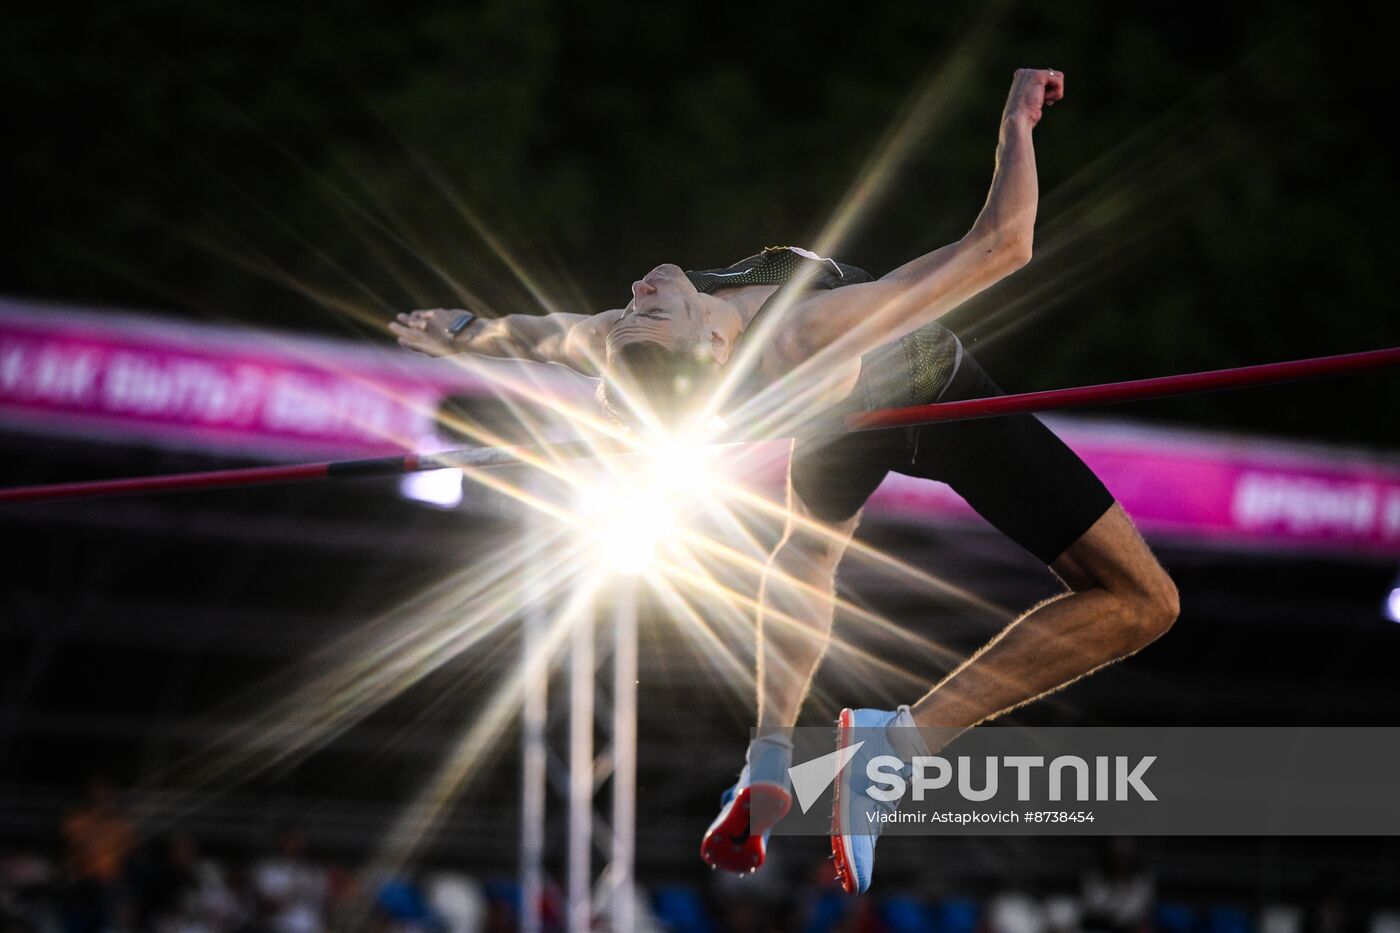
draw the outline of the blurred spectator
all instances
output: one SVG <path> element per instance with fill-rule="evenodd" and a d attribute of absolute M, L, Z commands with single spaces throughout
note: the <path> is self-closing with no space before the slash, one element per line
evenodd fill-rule
<path fill-rule="evenodd" d="M 439 872 L 429 878 L 427 883 L 428 899 L 433 909 L 442 920 L 448 933 L 479 933 L 485 926 L 488 908 L 485 895 L 480 885 L 473 879 L 460 873 L 450 872 Z"/>
<path fill-rule="evenodd" d="M 1348 898 L 1342 874 L 1330 869 L 1319 876 L 1314 886 L 1311 900 L 1306 910 L 1304 924 L 1305 933 L 1359 933 L 1365 927 L 1357 914 L 1348 909 Z"/>
<path fill-rule="evenodd" d="M 1076 898 L 1066 895 L 1055 895 L 1046 899 L 1044 907 L 1047 926 L 1050 933 L 1076 933 L 1080 928 L 1081 905 Z"/>
<path fill-rule="evenodd" d="M 284 832 L 279 843 L 279 853 L 258 863 L 252 872 L 252 883 L 258 906 L 258 913 L 271 933 L 319 933 L 324 929 L 327 892 L 327 873 L 306 860 L 306 835 L 295 827 Z"/>
<path fill-rule="evenodd" d="M 161 839 L 155 844 L 137 849 L 126 872 L 126 881 L 133 907 L 133 915 L 136 928 L 143 930 L 150 929 L 161 918 L 173 913 L 185 887 L 191 883 L 189 868 L 178 860 L 176 850 L 180 843 L 178 834 Z"/>
<path fill-rule="evenodd" d="M 1270 904 L 1262 908 L 1258 923 L 1259 933 L 1302 933 L 1303 925 L 1303 911 L 1295 906 L 1287 904 Z"/>
<path fill-rule="evenodd" d="M 1021 891 L 1009 891 L 993 898 L 988 905 L 986 920 L 989 933 L 1046 933 L 1048 926 L 1048 920 L 1045 909 L 1040 902 Z"/>
<path fill-rule="evenodd" d="M 70 886 L 65 899 L 65 929 L 71 933 L 99 933 L 120 920 L 125 906 L 121 884 L 135 841 L 135 826 L 119 807 L 113 785 L 105 776 L 95 775 L 89 781 L 85 801 L 70 811 L 63 820 L 62 833 L 66 844 Z"/>
<path fill-rule="evenodd" d="M 343 861 L 334 860 L 325 866 L 326 889 L 323 916 L 326 925 L 331 929 L 353 928 L 363 906 L 362 894 L 364 881 L 355 871 L 347 867 Z"/>
<path fill-rule="evenodd" d="M 0 933 L 15 931 L 52 931 L 60 929 L 54 895 L 55 870 L 49 861 L 36 855 L 17 855 L 0 858 Z"/>
<path fill-rule="evenodd" d="M 1136 844 L 1132 839 L 1116 838 L 1109 842 L 1099 865 L 1085 876 L 1082 887 L 1082 910 L 1080 926 L 1083 931 L 1105 931 L 1109 933 L 1134 933 L 1147 929 L 1155 898 L 1155 884 L 1153 878 L 1141 865 Z"/>
<path fill-rule="evenodd" d="M 411 879 L 403 878 L 389 878 L 378 884 L 374 902 L 375 916 L 374 929 L 383 933 L 436 933 L 445 929 L 433 912 L 420 886 Z"/>
<path fill-rule="evenodd" d="M 219 933 L 240 928 L 250 917 L 248 906 L 229 884 L 224 870 L 215 862 L 201 858 L 196 840 L 188 834 L 176 833 L 168 839 L 163 852 L 164 858 L 145 898 L 150 924 L 142 924 L 161 933 Z"/>

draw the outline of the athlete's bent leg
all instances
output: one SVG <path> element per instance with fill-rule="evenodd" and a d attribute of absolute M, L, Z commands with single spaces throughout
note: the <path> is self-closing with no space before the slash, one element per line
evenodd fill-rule
<path fill-rule="evenodd" d="M 711 867 L 742 873 L 755 871 L 765 860 L 768 832 L 787 812 L 791 804 L 787 772 L 792 760 L 790 732 L 828 643 L 834 614 L 834 585 L 836 569 L 858 522 L 858 514 L 843 522 L 818 522 L 790 487 L 789 506 L 791 516 L 782 538 L 770 557 L 761 582 L 757 626 L 758 736 L 751 742 L 738 781 L 721 797 L 721 810 L 702 839 L 701 856 Z"/>
<path fill-rule="evenodd" d="M 1120 506 L 1116 503 L 1051 565 L 1070 591 L 1038 606 L 1018 619 L 943 680 L 912 708 L 916 724 L 931 732 L 931 752 L 963 730 L 1065 686 L 1107 664 L 1133 654 L 1166 632 L 1178 616 L 1177 590 Z"/>
<path fill-rule="evenodd" d="M 930 691 L 912 710 L 843 710 L 838 723 L 838 748 L 853 744 L 855 729 L 862 729 L 859 754 L 838 778 L 831 842 L 838 877 L 848 893 L 860 893 L 870 886 L 875 846 L 883 823 L 865 819 L 878 810 L 892 811 L 898 802 L 877 801 L 857 779 L 869 757 L 890 753 L 907 763 L 913 755 L 934 753 L 967 728 L 1056 690 L 1107 664 L 1134 653 L 1164 633 L 1177 617 L 1177 591 L 1119 505 L 1114 504 L 1051 565 L 1071 591 L 1040 605 L 1017 620 Z"/>
<path fill-rule="evenodd" d="M 795 493 L 790 498 L 792 514 L 784 535 L 772 554 L 761 583 L 757 621 L 757 689 L 759 730 L 784 729 L 794 725 L 816 670 L 828 646 L 833 620 L 836 571 L 859 521 L 859 514 L 839 523 L 822 523 L 811 516 Z"/>

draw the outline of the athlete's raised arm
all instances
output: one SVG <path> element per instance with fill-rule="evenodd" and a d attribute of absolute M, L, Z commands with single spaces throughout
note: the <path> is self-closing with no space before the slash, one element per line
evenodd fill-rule
<path fill-rule="evenodd" d="M 793 309 L 793 326 L 787 329 L 792 353 L 805 359 L 829 348 L 834 354 L 855 356 L 897 338 L 929 322 L 1023 266 L 1030 259 L 1038 195 L 1032 132 L 1044 109 L 1064 97 L 1064 74 L 1051 70 L 1018 69 L 1002 117 L 994 175 L 987 201 L 968 233 L 958 241 L 905 264 L 877 281 L 823 292 Z"/>
<path fill-rule="evenodd" d="M 560 313 L 541 315 L 510 315 L 493 319 L 476 318 L 456 334 L 451 333 L 452 326 L 464 313 L 458 310 L 432 309 L 400 314 L 389 326 L 401 346 L 432 356 L 445 356 L 463 353 L 564 365 L 588 376 L 597 376 L 604 356 L 606 334 L 622 314 L 622 310 L 611 310 L 592 315 Z"/>

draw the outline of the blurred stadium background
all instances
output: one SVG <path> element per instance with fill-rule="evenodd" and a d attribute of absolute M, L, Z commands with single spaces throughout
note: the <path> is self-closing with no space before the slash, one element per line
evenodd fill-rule
<path fill-rule="evenodd" d="M 329 9 L 142 3 L 82 13 L 51 7 L 11 20 L 0 39 L 7 106 L 5 246 L 0 259 L 0 482 L 7 485 L 393 452 L 386 435 L 423 447 L 454 442 L 437 409 L 503 425 L 502 403 L 479 382 L 391 349 L 382 326 L 399 309 L 471 303 L 494 312 L 614 307 L 633 278 L 659 261 L 715 267 L 772 243 L 812 243 L 889 128 L 915 108 L 905 159 L 882 164 L 837 256 L 879 273 L 962 232 L 986 192 L 998 110 L 1013 67 L 1050 64 L 1068 73 L 1068 99 L 1036 130 L 1043 196 L 1037 263 L 952 318 L 1008 390 L 1045 388 L 1400 344 L 1393 285 L 1396 187 L 1384 135 L 1395 89 L 1385 29 L 1340 12 L 1293 3 L 1124 7 L 1080 0 L 1054 5 L 811 4 L 766 8 L 516 2 Z M 395 822 L 516 661 L 520 633 L 512 623 L 303 754 L 294 736 L 246 726 L 347 654 L 394 636 L 418 599 L 519 537 L 524 517 L 512 502 L 452 474 L 0 509 L 0 930 L 340 930 L 366 906 L 375 929 L 514 930 L 520 906 L 520 746 L 512 725 L 410 864 L 387 874 L 372 864 Z M 1159 645 L 1014 716 L 1016 723 L 1092 725 L 1392 725 L 1399 702 L 1400 378 L 1376 375 L 1139 406 L 1054 421 L 1135 514 L 1182 590 L 1182 620 Z M 640 929 L 1042 933 L 1100 929 L 1173 933 L 1393 933 L 1400 928 L 1400 843 L 1388 838 L 889 839 L 872 897 L 835 894 L 821 840 L 785 839 L 762 875 L 736 881 L 709 874 L 697 843 L 740 759 L 752 714 L 742 697 L 675 646 L 662 605 L 641 604 L 636 855 Z M 1011 610 L 1055 592 L 1050 575 L 937 491 L 891 483 L 872 506 L 863 539 Z M 930 638 L 970 651 L 994 622 L 939 594 L 854 565 L 841 579 L 849 597 Z M 557 782 L 549 788 L 544 922 L 561 924 L 566 812 Z M 850 670 L 827 666 L 814 714 L 877 700 Z M 546 729 L 556 777 L 567 754 L 567 684 L 556 671 Z M 862 647 L 902 651 L 846 620 L 841 635 Z M 261 766 L 214 768 L 243 743 Z M 910 657 L 935 679 L 945 661 Z M 599 694 L 600 742 L 612 699 Z M 600 636 L 600 681 L 613 662 Z"/>

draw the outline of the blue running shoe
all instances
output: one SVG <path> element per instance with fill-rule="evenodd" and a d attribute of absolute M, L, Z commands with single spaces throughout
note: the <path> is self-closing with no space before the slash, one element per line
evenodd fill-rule
<path fill-rule="evenodd" d="M 791 759 L 791 743 L 784 737 L 773 736 L 756 738 L 750 745 L 746 762 L 737 782 L 722 795 L 720 813 L 705 833 L 701 848 L 701 858 L 713 868 L 743 874 L 752 873 L 762 866 L 771 829 L 786 815 L 791 806 L 787 772 Z"/>
<path fill-rule="evenodd" d="M 836 872 L 844 890 L 853 895 L 869 889 L 873 869 L 874 849 L 884 825 L 881 816 L 892 817 L 899 801 L 880 801 L 869 795 L 872 783 L 867 776 L 867 766 L 871 759 L 884 755 L 894 756 L 904 764 L 899 772 L 907 781 L 912 773 L 908 753 L 901 755 L 894 746 L 887 731 L 889 727 L 915 729 L 907 706 L 891 711 L 868 709 L 843 709 L 838 719 L 837 751 L 860 742 L 860 747 L 835 781 L 831 843 Z M 905 733 L 917 741 L 917 731 Z"/>

